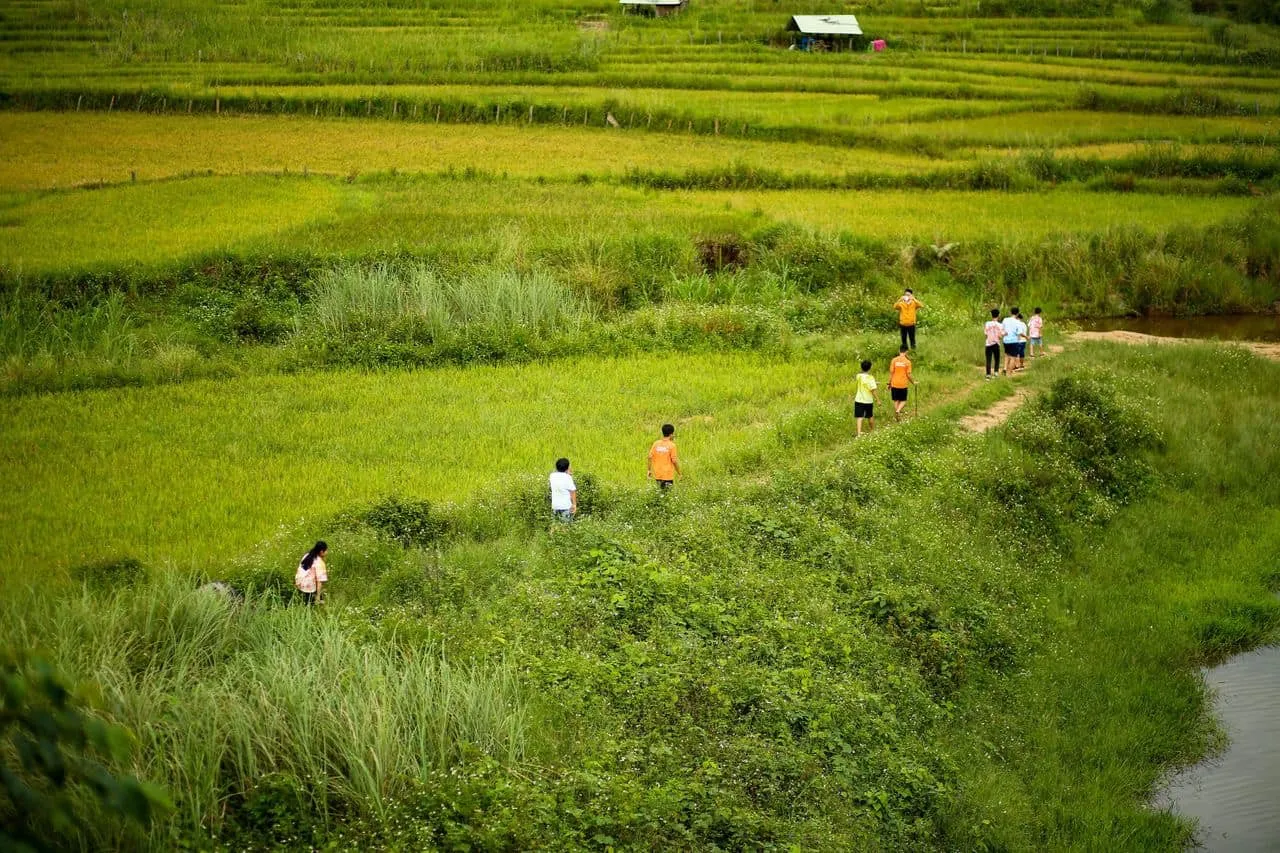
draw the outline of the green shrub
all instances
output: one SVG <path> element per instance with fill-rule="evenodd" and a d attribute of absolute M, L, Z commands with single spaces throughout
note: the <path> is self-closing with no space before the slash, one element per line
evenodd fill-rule
<path fill-rule="evenodd" d="M 237 339 L 261 343 L 272 343 L 280 340 L 294 329 L 293 318 L 297 310 L 296 304 L 291 308 L 270 302 L 260 294 L 251 292 L 239 300 L 232 310 L 228 319 L 229 328 Z"/>
<path fill-rule="evenodd" d="M 404 546 L 415 546 L 420 547 L 434 544 L 448 532 L 447 522 L 432 511 L 430 501 L 407 499 L 392 495 L 382 499 L 361 514 L 361 520 L 375 530 Z"/>

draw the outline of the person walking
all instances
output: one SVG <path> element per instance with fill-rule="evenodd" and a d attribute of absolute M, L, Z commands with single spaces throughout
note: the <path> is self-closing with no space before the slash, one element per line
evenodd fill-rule
<path fill-rule="evenodd" d="M 890 395 L 894 408 L 895 421 L 899 421 L 908 399 L 908 386 L 916 384 L 912 374 L 912 364 L 907 356 L 908 346 L 902 345 L 898 356 L 891 361 L 890 368 Z"/>
<path fill-rule="evenodd" d="M 1018 310 L 1015 315 L 1021 326 L 1018 343 L 1017 368 L 1018 372 L 1024 370 L 1026 366 L 1026 357 L 1028 345 L 1028 327 L 1025 318 Z"/>
<path fill-rule="evenodd" d="M 878 398 L 876 381 L 870 372 L 872 365 L 871 360 L 862 360 L 861 365 L 861 371 L 856 378 L 857 385 L 855 394 L 854 411 L 856 423 L 856 436 L 861 437 L 864 418 L 867 422 L 868 432 L 872 431 L 874 426 L 874 405 Z"/>
<path fill-rule="evenodd" d="M 1025 324 L 1019 319 L 1019 312 L 1017 307 L 1013 307 L 1009 315 L 1003 320 L 1002 325 L 1004 332 L 1003 341 L 1005 357 L 1005 375 L 1010 376 L 1015 371 L 1021 369 L 1021 360 L 1022 342 L 1025 338 L 1027 329 Z"/>
<path fill-rule="evenodd" d="M 555 520 L 564 523 L 572 522 L 577 513 L 578 501 L 576 485 L 571 474 L 569 458 L 560 458 L 555 463 L 555 469 L 549 476 L 549 482 L 552 512 Z"/>
<path fill-rule="evenodd" d="M 665 491 L 671 487 L 676 477 L 681 475 L 677 450 L 674 440 L 674 426 L 668 423 L 661 426 L 661 438 L 651 446 L 648 456 L 648 477 L 656 481 L 660 491 Z"/>
<path fill-rule="evenodd" d="M 328 546 L 325 541 L 317 541 L 313 547 L 303 556 L 295 572 L 295 586 L 300 591 L 307 606 L 312 606 L 322 602 L 323 585 L 328 582 L 326 559 Z"/>
<path fill-rule="evenodd" d="M 993 376 L 993 366 L 996 377 L 1000 374 L 1001 360 L 1001 345 L 1004 334 L 1004 328 L 1000 319 L 1000 312 L 998 308 L 992 308 L 991 317 L 984 326 L 985 340 L 985 352 L 986 380 L 990 381 Z"/>
<path fill-rule="evenodd" d="M 1033 309 L 1033 315 L 1029 322 L 1028 326 L 1030 357 L 1035 358 L 1037 347 L 1042 357 L 1044 355 L 1043 338 L 1043 333 L 1044 319 L 1042 315 L 1042 310 L 1039 306 Z"/>
<path fill-rule="evenodd" d="M 898 318 L 901 346 L 906 347 L 909 343 L 911 350 L 916 348 L 916 326 L 918 309 L 925 307 L 922 302 L 915 298 L 912 290 L 908 287 L 893 307 L 898 313 Z"/>

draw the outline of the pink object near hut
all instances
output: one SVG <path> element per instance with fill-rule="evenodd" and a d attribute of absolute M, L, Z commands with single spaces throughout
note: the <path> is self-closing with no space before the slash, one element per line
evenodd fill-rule
<path fill-rule="evenodd" d="M 882 39 L 877 39 L 872 41 L 871 45 L 874 52 L 883 52 L 886 48 L 886 41 Z"/>

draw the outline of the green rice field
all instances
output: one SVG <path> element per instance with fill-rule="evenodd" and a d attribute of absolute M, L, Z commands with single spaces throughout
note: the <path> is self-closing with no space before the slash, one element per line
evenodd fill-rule
<path fill-rule="evenodd" d="M 1152 800 L 1163 780 L 1226 744 L 1199 668 L 1280 638 L 1279 574 L 1264 558 L 1280 541 L 1280 371 L 1273 343 L 1141 345 L 1072 335 L 1086 319 L 1275 313 L 1280 298 L 1280 18 L 1268 3 L 1054 0 L 804 5 L 793 0 L 695 0 L 670 18 L 628 13 L 612 0 L 195 2 L 191 0 L 0 0 L 0 528 L 0 849 L 41 850 L 1188 850 L 1204 829 Z M 1047 350 L 1021 369 L 986 375 L 982 325 L 992 311 L 1042 314 Z M 899 343 L 896 301 L 909 288 L 921 304 L 909 399 L 896 416 L 886 386 Z M 808 43 L 786 29 L 792 15 L 856 14 L 865 38 Z M 670 492 L 646 478 L 647 452 L 665 422 L 673 425 L 682 468 Z M 572 524 L 552 520 L 547 477 L 559 456 L 571 458 L 580 510 Z M 322 538 L 329 580 L 314 605 L 294 585 L 300 557 Z M 863 359 L 878 382 L 874 424 L 856 425 L 851 405 Z"/>

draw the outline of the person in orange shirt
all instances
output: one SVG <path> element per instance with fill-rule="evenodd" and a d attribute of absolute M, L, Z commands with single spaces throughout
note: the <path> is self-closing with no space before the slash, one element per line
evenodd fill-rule
<path fill-rule="evenodd" d="M 890 395 L 894 406 L 895 420 L 900 420 L 900 416 L 907 403 L 909 385 L 916 385 L 912 373 L 912 364 L 906 354 L 909 349 L 904 343 L 900 348 L 900 354 L 890 362 Z"/>
<path fill-rule="evenodd" d="M 898 313 L 899 328 L 901 340 L 901 345 L 905 350 L 909 341 L 911 350 L 916 347 L 916 339 L 915 334 L 918 309 L 926 307 L 919 300 L 915 298 L 912 290 L 907 288 L 903 295 L 893 306 Z"/>
<path fill-rule="evenodd" d="M 674 432 L 674 426 L 668 423 L 661 427 L 662 438 L 658 440 L 652 445 L 648 455 L 648 477 L 657 481 L 660 490 L 665 490 L 671 487 L 680 470 L 676 445 L 673 440 Z"/>

